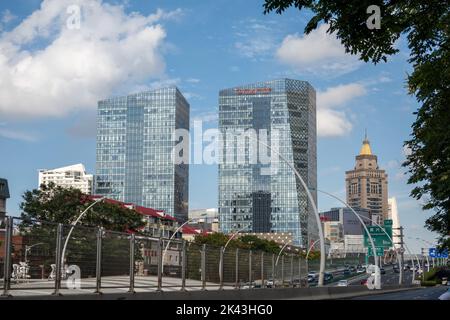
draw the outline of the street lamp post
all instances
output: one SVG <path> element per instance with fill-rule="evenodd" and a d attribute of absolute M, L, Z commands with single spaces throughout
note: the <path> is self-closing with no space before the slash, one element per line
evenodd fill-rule
<path fill-rule="evenodd" d="M 430 242 L 421 238 L 417 237 L 416 236 L 416 240 L 418 240 L 423 242 L 428 245 L 433 246 L 435 245 Z M 425 251 L 425 254 L 427 262 L 427 270 L 429 273 L 430 269 L 430 264 L 428 254 L 427 255 Z M 435 267 L 434 260 L 433 262 L 433 268 Z"/>
<path fill-rule="evenodd" d="M 220 288 L 218 289 L 222 290 L 223 288 L 223 274 L 224 254 L 227 247 L 232 240 L 241 232 L 247 229 L 249 229 L 249 227 L 247 224 L 246 226 L 233 233 L 231 237 L 228 240 L 223 248 L 221 249 L 222 251 L 220 255 L 219 268 Z"/>
<path fill-rule="evenodd" d="M 88 211 L 94 206 L 102 201 L 106 199 L 106 197 L 102 197 L 96 200 L 81 213 L 78 217 L 71 225 L 72 225 L 70 230 L 66 238 L 63 248 L 61 256 L 61 265 L 64 266 L 65 258 L 65 254 L 68 242 L 72 233 L 74 229 L 74 228 L 77 224 Z"/>
<path fill-rule="evenodd" d="M 309 264 L 308 259 L 310 252 L 317 242 L 321 240 L 319 239 L 317 239 L 317 240 L 313 242 L 311 246 L 309 248 L 307 252 L 305 260 L 306 266 L 306 273 L 308 276 L 309 270 Z"/>
<path fill-rule="evenodd" d="M 279 259 L 281 255 L 284 250 L 292 241 L 293 240 L 290 240 L 284 244 L 280 251 L 278 255 L 275 263 L 275 267 L 277 267 Z M 284 276 L 282 276 L 282 287 L 284 287 Z M 283 259 L 282 270 L 282 275 L 284 271 L 284 261 Z M 276 287 L 276 283 L 275 279 L 272 280 L 274 281 L 273 283 L 274 287 Z"/>
<path fill-rule="evenodd" d="M 26 245 L 25 248 L 25 253 L 24 257 L 25 263 L 28 263 L 28 257 L 27 259 L 28 253 L 33 247 L 40 245 L 42 245 L 45 243 L 38 243 L 30 246 Z"/>
<path fill-rule="evenodd" d="M 273 152 L 285 162 L 293 171 L 300 182 L 307 195 L 313 209 L 315 216 L 319 234 L 321 255 L 320 262 L 320 266 L 318 286 L 319 287 L 323 286 L 324 281 L 325 263 L 325 243 L 323 231 L 319 213 L 314 199 L 308 187 L 304 181 L 300 174 L 292 163 L 285 158 L 282 154 L 277 151 L 273 149 L 267 144 L 263 142 L 256 138 L 256 142 L 265 147 L 269 149 Z M 255 139 L 251 135 L 247 136 L 251 139 Z"/>
<path fill-rule="evenodd" d="M 161 274 L 163 274 L 164 268 L 164 262 L 165 256 L 171 242 L 178 232 L 186 225 L 199 218 L 191 218 L 178 227 L 170 238 L 163 252 L 162 257 L 161 270 Z M 202 214 L 201 213 L 200 217 L 203 217 L 207 215 L 206 213 Z"/>
<path fill-rule="evenodd" d="M 375 288 L 377 289 L 381 289 L 381 277 L 379 265 L 378 260 L 376 256 L 376 248 L 373 239 L 368 230 L 366 225 L 358 213 L 349 205 L 343 200 L 336 196 L 330 193 L 320 190 L 316 189 L 317 191 L 325 194 L 337 200 L 342 203 L 353 212 L 362 225 L 366 232 L 368 236 L 371 243 L 372 248 L 374 256 L 375 266 Z"/>

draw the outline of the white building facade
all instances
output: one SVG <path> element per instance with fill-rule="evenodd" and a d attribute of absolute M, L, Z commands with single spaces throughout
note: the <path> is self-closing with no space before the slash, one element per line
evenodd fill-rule
<path fill-rule="evenodd" d="M 78 189 L 86 194 L 93 194 L 93 175 L 85 173 L 87 172 L 83 164 L 77 164 L 73 165 L 49 170 L 45 169 L 39 170 L 39 187 L 44 184 L 47 185 L 52 182 L 57 186 L 65 188 L 71 188 Z"/>
<path fill-rule="evenodd" d="M 398 211 L 396 198 L 394 197 L 392 197 L 388 199 L 388 211 L 389 219 L 392 219 L 393 223 L 392 222 L 392 227 L 394 231 L 393 233 L 394 233 L 398 232 L 398 228 L 400 228 L 400 223 Z M 394 244 L 395 249 L 396 248 L 400 248 L 398 244 Z"/>

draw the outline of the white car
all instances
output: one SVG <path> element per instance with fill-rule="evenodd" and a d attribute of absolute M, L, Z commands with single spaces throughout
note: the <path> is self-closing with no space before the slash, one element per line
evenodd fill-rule
<path fill-rule="evenodd" d="M 337 285 L 339 287 L 348 287 L 348 281 L 346 280 L 340 280 Z"/>
<path fill-rule="evenodd" d="M 442 300 L 450 300 L 450 287 L 445 293 L 438 297 L 440 298 L 437 299 Z"/>

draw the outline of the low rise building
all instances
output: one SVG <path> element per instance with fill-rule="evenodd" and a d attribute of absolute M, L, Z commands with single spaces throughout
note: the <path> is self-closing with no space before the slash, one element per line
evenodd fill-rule
<path fill-rule="evenodd" d="M 73 188 L 81 190 L 85 194 L 93 194 L 93 175 L 85 173 L 87 172 L 83 164 L 77 164 L 73 165 L 49 170 L 45 169 L 39 170 L 39 187 L 44 184 L 47 185 L 50 183 L 54 183 L 57 187 L 58 186 L 65 188 Z"/>
<path fill-rule="evenodd" d="M 6 200 L 11 197 L 10 196 L 8 185 L 8 181 L 5 179 L 1 179 L 0 177 L 0 226 L 6 214 Z"/>

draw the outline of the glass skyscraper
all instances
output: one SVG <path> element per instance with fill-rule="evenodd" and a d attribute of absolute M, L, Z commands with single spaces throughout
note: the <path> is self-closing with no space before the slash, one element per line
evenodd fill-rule
<path fill-rule="evenodd" d="M 290 167 L 280 159 L 272 162 L 272 166 L 277 165 L 277 170 L 267 172 L 270 165 L 252 162 L 240 163 L 236 159 L 241 153 L 249 161 L 250 152 L 248 143 L 243 146 L 227 136 L 231 133 L 238 134 L 252 128 L 258 133 L 266 130 L 270 147 L 277 143 L 279 153 L 294 165 L 310 188 L 316 203 L 317 173 L 316 136 L 316 94 L 314 89 L 308 82 L 288 79 L 273 80 L 222 90 L 219 99 L 219 127 L 222 139 L 220 144 L 221 160 L 219 167 L 219 214 L 221 231 L 225 233 L 233 232 L 247 227 L 252 232 L 293 233 L 294 244 L 306 247 L 309 241 L 315 241 L 318 237 L 317 223 L 306 193 Z M 276 130 L 279 135 L 272 135 Z M 260 133 L 257 137 L 262 140 Z"/>
<path fill-rule="evenodd" d="M 189 112 L 190 106 L 177 87 L 171 87 L 119 97 L 109 98 L 98 103 L 97 143 L 97 151 L 95 193 L 125 202 L 152 208 L 158 210 L 162 210 L 180 220 L 188 220 L 188 183 L 189 171 L 188 164 L 175 164 L 173 160 L 174 147 L 178 141 L 174 139 L 175 129 L 184 129 L 189 130 Z"/>

